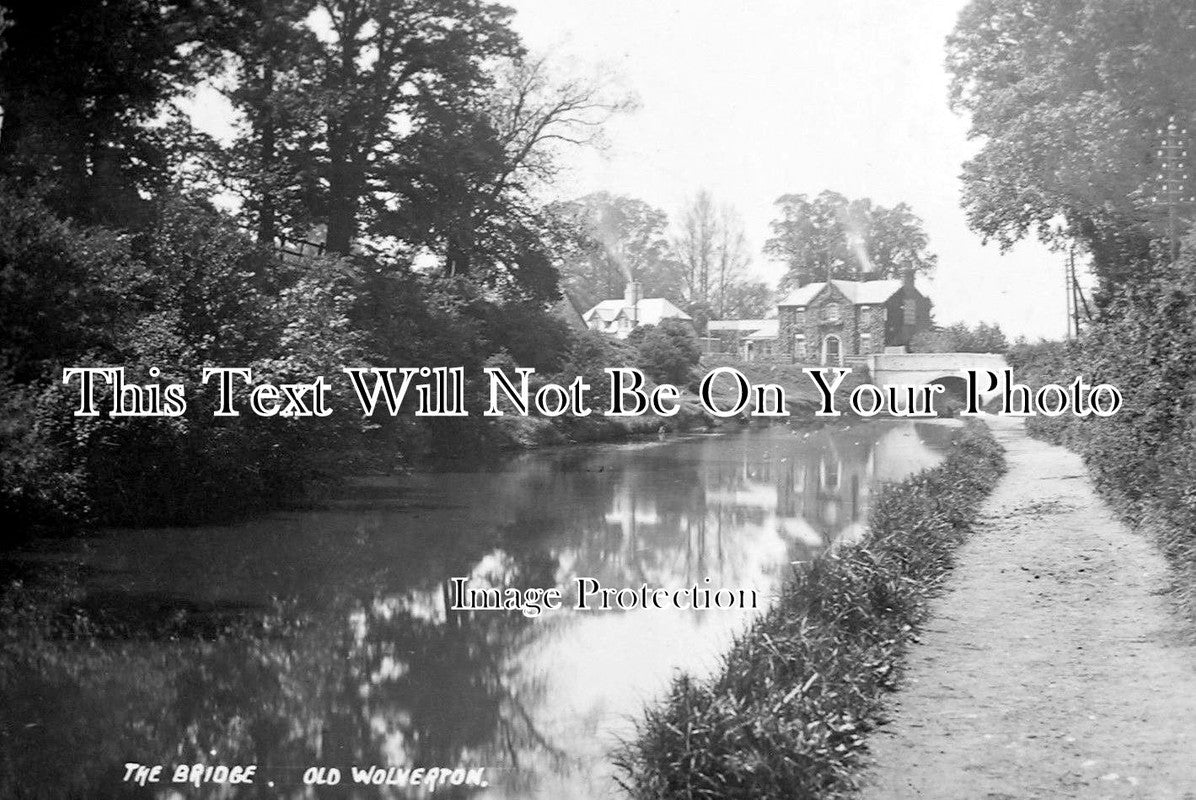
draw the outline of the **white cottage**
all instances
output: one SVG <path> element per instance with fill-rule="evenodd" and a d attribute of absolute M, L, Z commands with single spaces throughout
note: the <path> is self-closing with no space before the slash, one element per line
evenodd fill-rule
<path fill-rule="evenodd" d="M 637 282 L 629 282 L 626 286 L 624 298 L 605 300 L 590 308 L 583 316 L 583 320 L 590 329 L 613 335 L 621 339 L 627 337 L 636 328 L 643 325 L 657 325 L 666 319 L 675 319 L 692 322 L 692 318 L 665 298 L 642 298 L 642 286 Z"/>

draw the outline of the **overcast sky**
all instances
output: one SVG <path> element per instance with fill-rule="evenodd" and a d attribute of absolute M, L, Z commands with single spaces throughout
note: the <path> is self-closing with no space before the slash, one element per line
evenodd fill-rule
<path fill-rule="evenodd" d="M 929 287 L 939 323 L 995 321 L 1010 335 L 1061 337 L 1066 330 L 1062 255 L 1029 241 L 1004 254 L 969 230 L 959 205 L 961 165 L 976 145 L 966 139 L 967 121 L 948 110 L 944 41 L 965 1 L 947 0 L 505 0 L 518 11 L 515 25 L 531 48 L 611 67 L 640 99 L 640 109 L 611 123 L 606 154 L 575 152 L 567 155 L 569 170 L 555 190 L 564 198 L 602 189 L 638 197 L 676 216 L 686 199 L 701 187 L 737 207 L 745 219 L 759 274 L 775 283 L 782 270 L 761 254 L 776 198 L 785 193 L 816 194 L 825 188 L 891 205 L 905 200 L 924 221 L 940 266 Z"/>

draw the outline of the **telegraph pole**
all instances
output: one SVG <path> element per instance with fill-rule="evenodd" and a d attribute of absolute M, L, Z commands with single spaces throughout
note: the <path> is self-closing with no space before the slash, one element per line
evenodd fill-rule
<path fill-rule="evenodd" d="M 1066 338 L 1069 340 L 1078 336 L 1078 318 L 1075 314 L 1074 294 L 1072 288 L 1072 270 L 1074 266 L 1074 259 L 1070 259 L 1064 262 L 1065 292 L 1066 317 L 1067 321 Z"/>
<path fill-rule="evenodd" d="M 1068 258 L 1064 263 L 1065 283 L 1065 299 L 1067 318 L 1067 339 L 1079 338 L 1081 327 L 1081 309 L 1083 310 L 1084 320 L 1091 323 L 1092 313 L 1079 283 L 1076 271 L 1075 246 L 1074 241 L 1069 249 Z"/>
<path fill-rule="evenodd" d="M 1170 242 L 1170 255 L 1172 265 L 1177 261 L 1179 252 L 1178 210 L 1181 205 L 1191 203 L 1196 199 L 1192 196 L 1189 181 L 1189 142 L 1188 131 L 1177 124 L 1174 116 L 1170 116 L 1167 128 L 1156 131 L 1161 138 L 1157 153 L 1160 163 L 1160 172 L 1158 176 L 1160 192 L 1152 198 L 1156 205 L 1165 205 L 1168 213 L 1168 235 Z"/>

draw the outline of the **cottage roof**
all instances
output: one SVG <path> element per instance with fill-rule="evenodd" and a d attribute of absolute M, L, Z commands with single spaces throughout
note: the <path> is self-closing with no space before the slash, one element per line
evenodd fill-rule
<path fill-rule="evenodd" d="M 692 320 L 691 316 L 682 311 L 665 298 L 645 298 L 640 300 L 634 309 L 634 317 L 639 325 L 656 325 L 665 319 L 672 319 Z M 591 308 L 584 316 L 587 321 L 596 316 L 608 323 L 623 314 L 632 318 L 633 308 L 623 298 L 602 301 Z"/>
<path fill-rule="evenodd" d="M 577 304 L 575 298 L 567 291 L 563 291 L 560 299 L 552 307 L 551 312 L 560 319 L 566 322 L 569 326 L 583 330 L 586 328 L 586 323 L 581 311 Z"/>
<path fill-rule="evenodd" d="M 779 335 L 779 320 L 775 319 L 763 320 L 763 325 L 753 333 L 746 337 L 746 341 L 755 341 L 776 339 Z"/>
<path fill-rule="evenodd" d="M 741 319 L 739 320 L 712 320 L 708 322 L 707 327 L 708 332 L 730 331 L 749 332 L 758 330 L 766 325 L 769 320 L 763 319 Z"/>
<path fill-rule="evenodd" d="M 886 303 L 902 286 L 902 281 L 895 279 L 886 279 L 882 280 L 858 281 L 831 280 L 830 284 L 839 291 L 851 302 L 856 305 L 876 305 Z M 812 302 L 826 286 L 827 282 L 815 282 L 802 287 L 792 292 L 777 305 L 783 306 L 804 306 Z M 915 282 L 915 289 L 919 290 Z"/>

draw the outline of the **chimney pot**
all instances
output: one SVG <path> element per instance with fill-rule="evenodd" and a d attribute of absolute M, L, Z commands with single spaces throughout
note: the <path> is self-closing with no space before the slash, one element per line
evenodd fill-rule
<path fill-rule="evenodd" d="M 633 324 L 638 324 L 638 304 L 642 298 L 642 288 L 640 283 L 636 281 L 630 281 L 626 283 L 625 292 L 625 304 L 629 306 Z"/>

